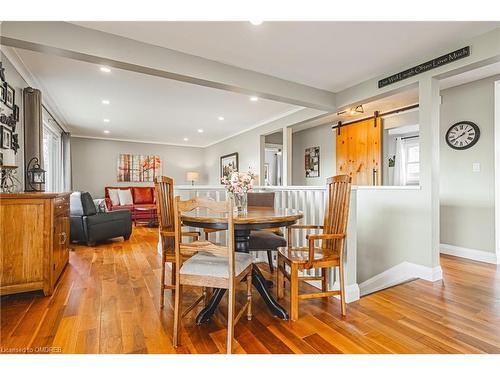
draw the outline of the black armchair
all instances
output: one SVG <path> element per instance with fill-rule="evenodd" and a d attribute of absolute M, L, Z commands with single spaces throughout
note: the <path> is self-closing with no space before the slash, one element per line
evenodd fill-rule
<path fill-rule="evenodd" d="M 98 213 L 91 196 L 88 192 L 73 192 L 70 197 L 70 237 L 72 242 L 84 242 L 89 246 L 94 246 L 97 242 L 117 237 L 123 236 L 124 240 L 129 240 L 132 230 L 132 221 L 131 212 L 127 210 Z"/>

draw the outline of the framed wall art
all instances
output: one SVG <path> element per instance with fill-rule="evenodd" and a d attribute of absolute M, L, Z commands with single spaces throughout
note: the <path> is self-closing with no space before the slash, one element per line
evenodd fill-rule
<path fill-rule="evenodd" d="M 5 101 L 4 101 L 7 107 L 11 108 L 9 109 L 14 109 L 15 103 L 15 90 L 6 82 L 4 83 L 5 97 Z"/>
<path fill-rule="evenodd" d="M 320 149 L 319 145 L 314 147 L 306 148 L 305 151 L 305 178 L 316 178 L 320 176 Z"/>
<path fill-rule="evenodd" d="M 12 143 L 12 133 L 11 129 L 5 126 L 1 126 L 0 143 L 0 147 L 3 149 L 11 149 Z"/>
<path fill-rule="evenodd" d="M 220 162 L 220 178 L 228 177 L 233 171 L 238 171 L 239 166 L 238 157 L 238 152 L 230 154 L 222 156 L 221 155 Z"/>
<path fill-rule="evenodd" d="M 3 84 L 0 84 L 0 101 L 1 103 L 5 103 L 6 97 L 6 92 L 5 88 Z"/>
<path fill-rule="evenodd" d="M 117 182 L 154 182 L 155 177 L 160 176 L 161 172 L 161 160 L 159 155 L 143 155 L 121 154 L 119 156 L 117 170 Z"/>

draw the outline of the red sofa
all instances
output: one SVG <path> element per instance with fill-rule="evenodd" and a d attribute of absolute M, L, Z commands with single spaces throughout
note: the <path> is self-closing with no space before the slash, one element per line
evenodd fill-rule
<path fill-rule="evenodd" d="M 131 211 L 133 220 L 140 219 L 148 219 L 151 217 L 151 213 L 149 211 L 145 211 L 135 210 L 139 207 L 148 208 L 152 208 L 156 209 L 156 202 L 155 191 L 154 187 L 133 187 L 105 187 L 105 200 L 106 206 L 108 211 L 124 210 L 127 209 Z M 131 190 L 132 197 L 133 201 L 132 205 L 113 205 L 109 196 L 109 189 Z"/>

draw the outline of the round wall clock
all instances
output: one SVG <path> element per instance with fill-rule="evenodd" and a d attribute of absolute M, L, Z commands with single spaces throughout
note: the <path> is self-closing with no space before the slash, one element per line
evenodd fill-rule
<path fill-rule="evenodd" d="M 479 139 L 480 135 L 480 130 L 478 126 L 474 123 L 469 121 L 461 121 L 456 123 L 449 128 L 446 134 L 445 139 L 448 145 L 452 148 L 458 150 L 462 150 L 467 149 L 475 145 Z"/>

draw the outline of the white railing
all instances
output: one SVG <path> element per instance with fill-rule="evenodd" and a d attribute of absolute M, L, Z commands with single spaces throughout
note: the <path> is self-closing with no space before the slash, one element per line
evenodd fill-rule
<path fill-rule="evenodd" d="M 275 192 L 275 208 L 290 208 L 300 210 L 304 216 L 299 222 L 310 224 L 323 224 L 324 209 L 326 201 L 326 189 L 323 187 L 300 187 L 302 186 L 284 187 L 259 186 L 254 188 L 255 192 L 270 191 Z M 226 200 L 226 190 L 221 186 L 177 186 L 175 189 L 175 194 L 180 195 L 182 199 L 202 196 L 211 198 L 217 201 Z M 301 230 L 295 233 L 293 246 L 308 246 L 305 237 L 305 232 Z M 215 238 L 216 242 L 223 242 L 224 238 L 222 237 L 224 232 L 220 232 Z"/>
<path fill-rule="evenodd" d="M 302 223 L 322 225 L 323 221 L 324 212 L 326 201 L 326 187 L 296 186 L 285 187 L 279 186 L 259 186 L 254 188 L 255 192 L 268 191 L 275 191 L 275 207 L 280 208 L 291 208 L 300 210 L 303 214 L 303 218 L 298 222 Z M 356 190 L 354 187 L 351 196 L 350 216 L 348 230 L 348 234 L 346 250 L 346 278 L 348 287 L 347 300 L 357 300 L 356 268 Z M 226 191 L 222 185 L 211 185 L 189 186 L 177 185 L 175 189 L 174 193 L 183 199 L 187 199 L 200 196 L 210 197 L 218 201 L 226 199 Z M 294 233 L 292 246 L 307 246 L 306 235 L 306 230 L 299 230 Z M 225 243 L 226 239 L 225 231 L 222 231 L 211 234 L 211 239 L 220 243 Z M 267 261 L 266 253 L 262 252 L 256 253 L 256 261 Z M 329 287 L 335 288 L 335 281 L 337 278 L 334 273 L 330 273 Z M 351 284 L 351 293 L 349 293 L 349 287 Z M 356 284 L 353 288 L 352 284 Z"/>

